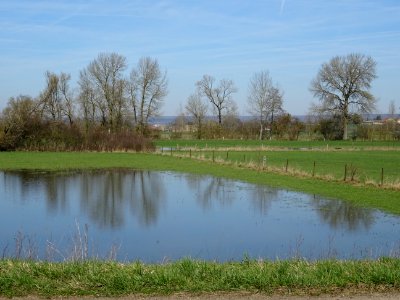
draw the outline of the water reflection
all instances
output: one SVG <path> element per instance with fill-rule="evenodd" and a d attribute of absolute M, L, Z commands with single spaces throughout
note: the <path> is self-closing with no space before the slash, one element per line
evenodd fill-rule
<path fill-rule="evenodd" d="M 149 226 L 157 222 L 158 215 L 163 202 L 162 194 L 164 187 L 160 178 L 160 174 L 147 172 L 129 171 L 106 171 L 94 175 L 86 174 L 83 175 L 81 194 L 82 204 L 88 211 L 92 219 L 102 226 L 118 227 L 124 224 L 124 210 L 128 208 L 141 225 Z"/>
<path fill-rule="evenodd" d="M 368 229 L 374 222 L 374 215 L 372 210 L 364 209 L 356 206 L 350 203 L 345 201 L 331 200 L 322 199 L 318 197 L 314 197 L 313 205 L 315 205 L 318 214 L 321 219 L 322 220 L 327 223 L 334 228 L 344 227 L 347 231 L 355 231 L 361 229 Z"/>
<path fill-rule="evenodd" d="M 160 213 L 165 210 L 166 204 L 165 200 L 167 177 L 183 177 L 190 191 L 184 195 L 185 202 L 195 200 L 204 211 L 212 210 L 216 205 L 227 208 L 237 201 L 247 201 L 256 213 L 266 216 L 273 201 L 280 201 L 279 190 L 258 185 L 254 185 L 250 187 L 239 187 L 236 182 L 216 177 L 187 174 L 178 174 L 128 170 L 108 170 L 104 171 L 50 173 L 44 172 L 4 172 L 4 185 L 21 191 L 23 201 L 29 201 L 32 194 L 38 193 L 43 190 L 48 212 L 53 213 L 66 211 L 70 202 L 79 199 L 80 210 L 87 214 L 94 223 L 101 227 L 119 228 L 125 224 L 126 210 L 142 225 L 147 227 L 157 223 Z M 342 227 L 351 231 L 361 228 L 369 228 L 374 221 L 373 211 L 355 206 L 348 202 L 322 199 L 314 196 L 312 203 L 322 221 L 335 228 Z M 174 192 L 176 196 L 180 195 L 179 189 Z M 245 193 L 237 193 L 241 188 Z"/>
<path fill-rule="evenodd" d="M 185 176 L 185 178 L 189 188 L 192 190 L 192 194 L 196 200 L 199 205 L 206 211 L 212 209 L 213 205 L 219 204 L 223 207 L 229 207 L 235 199 L 234 186 L 234 182 L 230 182 L 225 180 L 221 178 L 212 177 L 208 176 L 202 176 L 200 181 L 198 175 L 189 174 Z"/>
<path fill-rule="evenodd" d="M 338 257 L 347 257 L 356 249 L 381 249 L 382 245 L 391 245 L 399 240 L 393 238 L 393 232 L 400 231 L 400 219 L 395 216 L 389 216 L 379 212 L 354 206 L 347 202 L 324 199 L 305 194 L 282 190 L 219 178 L 169 172 L 155 172 L 128 170 L 76 171 L 58 173 L 34 172 L 0 172 L 0 250 L 13 241 L 17 232 L 31 233 L 45 244 L 48 239 L 61 243 L 66 249 L 70 247 L 65 236 L 78 221 L 82 226 L 88 224 L 90 235 L 97 243 L 94 248 L 107 252 L 110 244 L 120 245 L 124 251 L 122 259 L 140 259 L 151 262 L 160 262 L 165 258 L 176 259 L 187 256 L 201 259 L 240 260 L 246 252 L 252 257 L 275 258 L 290 257 L 290 247 L 298 248 L 296 241 L 301 237 L 303 254 L 326 256 L 326 244 L 333 240 L 332 248 L 338 249 Z M 387 246 L 384 250 L 389 254 L 391 249 Z"/>

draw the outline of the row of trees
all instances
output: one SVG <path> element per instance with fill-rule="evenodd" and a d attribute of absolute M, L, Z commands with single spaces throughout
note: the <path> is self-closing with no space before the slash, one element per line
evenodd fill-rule
<path fill-rule="evenodd" d="M 131 71 L 129 77 L 125 76 L 127 62 L 124 56 L 114 53 L 102 53 L 81 71 L 76 90 L 71 88 L 71 75 L 62 72 L 58 74 L 47 71 L 45 75 L 46 83 L 44 88 L 38 97 L 22 96 L 11 98 L 1 117 L 0 148 L 4 149 L 27 148 L 47 148 L 52 144 L 51 148 L 75 148 L 79 145 L 85 144 L 90 148 L 98 148 L 113 147 L 110 141 L 126 139 L 124 147 L 144 148 L 138 145 L 143 142 L 149 119 L 157 114 L 167 93 L 167 80 L 166 73 L 161 70 L 157 60 L 147 57 L 141 58 Z M 99 139 L 104 141 L 93 147 L 92 143 L 98 144 Z"/>
<path fill-rule="evenodd" d="M 49 139 L 57 144 L 62 143 L 79 135 L 74 144 L 97 140 L 101 136 L 106 140 L 111 140 L 110 135 L 123 133 L 127 139 L 131 139 L 130 134 L 134 134 L 135 138 L 149 135 L 149 119 L 158 115 L 168 91 L 168 84 L 166 72 L 161 70 L 157 60 L 147 57 L 141 58 L 127 76 L 127 61 L 125 57 L 116 53 L 101 53 L 82 70 L 76 88 L 71 89 L 71 75 L 64 73 L 56 74 L 49 71 L 45 73 L 46 85 L 37 98 L 22 96 L 11 98 L 1 117 L 0 148 L 11 149 L 33 144 L 45 144 Z M 312 111 L 327 123 L 321 123 L 321 128 L 337 127 L 341 135 L 334 138 L 348 139 L 348 125 L 355 112 L 365 113 L 374 111 L 376 100 L 370 92 L 371 84 L 376 77 L 376 63 L 371 57 L 360 54 L 351 54 L 346 56 L 337 56 L 322 65 L 316 77 L 311 83 L 310 90 L 320 102 L 312 105 Z M 223 136 L 224 126 L 234 130 L 238 114 L 237 106 L 233 98 L 237 90 L 233 81 L 228 79 L 216 80 L 213 76 L 205 75 L 195 84 L 195 92 L 189 96 L 185 105 L 186 112 L 196 125 L 198 139 L 203 137 L 210 105 L 217 121 L 211 126 L 207 122 L 207 130 L 213 130 L 213 137 Z M 247 102 L 248 112 L 253 116 L 258 128 L 258 138 L 263 139 L 267 136 L 283 137 L 282 128 L 292 137 L 298 135 L 298 129 L 303 127 L 300 122 L 286 113 L 283 108 L 283 91 L 273 82 L 268 70 L 253 74 L 249 82 Z M 292 128 L 296 128 L 293 134 L 289 134 Z"/>
<path fill-rule="evenodd" d="M 316 98 L 320 100 L 318 104 L 313 104 L 311 109 L 314 114 L 318 115 L 318 119 L 324 119 L 330 122 L 339 119 L 335 124 L 339 125 L 342 139 L 348 139 L 348 126 L 352 115 L 357 112 L 366 113 L 374 112 L 376 99 L 369 91 L 372 82 L 376 77 L 376 63 L 371 57 L 360 54 L 351 54 L 346 56 L 337 56 L 322 65 L 316 77 L 311 83 L 310 90 Z M 202 98 L 210 102 L 220 125 L 222 122 L 224 112 L 227 117 L 236 114 L 236 106 L 231 97 L 237 90 L 231 80 L 222 79 L 217 86 L 214 77 L 205 75 L 197 84 L 197 92 L 189 97 L 185 107 L 187 112 L 196 122 L 198 129 L 198 138 L 201 138 L 202 126 L 206 116 L 208 109 Z M 248 100 L 248 111 L 259 124 L 259 139 L 263 139 L 266 128 L 272 135 L 274 127 L 274 118 L 285 113 L 283 109 L 283 92 L 278 86 L 274 84 L 267 70 L 254 74 L 249 83 Z"/>
<path fill-rule="evenodd" d="M 129 78 L 124 75 L 128 65 L 125 57 L 115 53 L 102 53 L 85 68 L 80 73 L 77 95 L 73 95 L 69 84 L 71 75 L 63 73 L 58 75 L 50 72 L 46 72 L 46 87 L 37 100 L 39 108 L 47 118 L 56 121 L 68 121 L 71 126 L 77 117 L 84 122 L 87 131 L 91 126 L 99 124 L 111 131 L 117 131 L 127 124 L 134 125 L 139 133 L 144 133 L 149 118 L 157 114 L 164 98 L 167 94 L 167 84 L 166 73 L 161 71 L 157 60 L 147 57 L 141 58 L 136 67 L 131 70 Z M 78 107 L 80 114 L 74 113 Z"/>
<path fill-rule="evenodd" d="M 233 99 L 233 94 L 238 91 L 232 80 L 224 79 L 220 80 L 217 85 L 215 77 L 204 75 L 202 79 L 196 83 L 196 92 L 188 97 L 185 107 L 186 111 L 192 118 L 197 126 L 197 137 L 202 138 L 203 125 L 206 119 L 208 112 L 208 107 L 207 103 L 210 103 L 213 111 L 215 113 L 220 131 L 222 130 L 222 124 L 225 118 L 226 120 L 238 117 L 237 106 Z M 250 81 L 249 87 L 248 104 L 248 111 L 259 124 L 259 139 L 263 139 L 265 130 L 267 129 L 272 130 L 274 122 L 274 116 L 284 113 L 283 107 L 283 93 L 278 87 L 274 85 L 268 71 L 263 71 L 254 74 Z"/>

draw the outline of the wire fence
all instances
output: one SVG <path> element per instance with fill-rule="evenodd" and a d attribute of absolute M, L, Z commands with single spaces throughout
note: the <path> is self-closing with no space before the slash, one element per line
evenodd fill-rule
<path fill-rule="evenodd" d="M 194 159 L 208 160 L 217 163 L 235 164 L 260 170 L 312 177 L 330 180 L 355 182 L 370 185 L 390 187 L 400 189 L 400 151 L 384 151 L 348 152 L 344 151 L 340 152 L 291 151 L 226 151 L 203 149 L 160 148 L 160 152 L 165 155 L 168 154 L 172 156 L 182 156 Z"/>

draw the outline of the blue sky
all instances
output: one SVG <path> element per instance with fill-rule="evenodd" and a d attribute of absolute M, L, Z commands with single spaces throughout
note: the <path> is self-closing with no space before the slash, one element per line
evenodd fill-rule
<path fill-rule="evenodd" d="M 273 80 L 284 92 L 284 109 L 293 114 L 306 114 L 313 99 L 308 89 L 320 66 L 334 56 L 356 52 L 372 56 L 377 62 L 377 78 L 373 83 L 372 93 L 379 99 L 377 106 L 379 113 L 387 113 L 390 101 L 394 100 L 399 111 L 400 99 L 400 0 L 254 0 L 250 1 L 240 0 L 169 1 L 77 0 L 0 0 L 0 108 L 4 108 L 9 98 L 21 94 L 38 95 L 45 85 L 44 71 L 71 73 L 72 85 L 76 86 L 80 71 L 101 52 L 116 52 L 127 57 L 130 70 L 143 55 L 157 58 L 162 68 L 168 71 L 169 91 L 163 109 L 163 115 L 176 115 L 185 104 L 188 96 L 195 91 L 195 83 L 206 73 L 218 79 L 233 79 L 239 91 L 234 96 L 242 116 L 248 114 L 246 107 L 249 79 L 256 72 L 268 70 Z"/>

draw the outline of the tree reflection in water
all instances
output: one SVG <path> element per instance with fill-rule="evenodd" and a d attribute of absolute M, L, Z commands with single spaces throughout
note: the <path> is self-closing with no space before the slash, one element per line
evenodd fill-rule
<path fill-rule="evenodd" d="M 373 210 L 359 207 L 356 206 L 347 201 L 333 200 L 328 200 L 319 198 L 314 196 L 312 203 L 316 209 L 318 215 L 322 221 L 328 223 L 331 227 L 336 228 L 343 227 L 349 231 L 356 231 L 362 228 L 368 229 L 373 224 L 375 220 Z"/>
<path fill-rule="evenodd" d="M 255 185 L 251 190 L 251 194 L 250 201 L 253 207 L 254 211 L 263 215 L 267 215 L 268 210 L 270 209 L 271 205 L 272 202 L 278 200 L 278 190 L 276 189 L 263 186 L 259 185 Z"/>
<path fill-rule="evenodd" d="M 222 178 L 207 176 L 202 176 L 191 174 L 185 174 L 184 177 L 186 179 L 188 186 L 194 193 L 192 194 L 197 202 L 204 210 L 208 210 L 212 209 L 213 205 L 219 204 L 223 207 L 228 207 L 232 204 L 235 199 L 235 190 L 234 182 L 226 180 Z"/>
<path fill-rule="evenodd" d="M 81 198 L 82 208 L 88 211 L 92 220 L 102 226 L 115 228 L 124 224 L 125 210 L 129 207 L 132 214 L 135 215 L 139 223 L 146 226 L 156 223 L 160 208 L 163 203 L 163 186 L 158 173 L 152 173 L 143 171 L 121 170 L 110 170 L 94 173 L 81 173 L 82 179 Z"/>
<path fill-rule="evenodd" d="M 161 179 L 161 174 L 142 171 L 138 172 L 135 172 L 130 191 L 131 197 L 131 211 L 138 219 L 140 223 L 147 226 L 156 223 L 161 209 L 165 204 L 165 197 L 162 196 L 165 192 L 165 188 Z"/>
<path fill-rule="evenodd" d="M 301 241 L 294 246 L 314 258 L 313 254 L 326 253 L 325 241 L 329 238 L 329 249 L 337 250 L 337 257 L 361 257 L 357 249 L 382 249 L 382 253 L 390 253 L 390 245 L 397 240 L 392 234 L 400 229 L 400 219 L 396 216 L 353 206 L 349 202 L 320 199 L 310 195 L 239 182 L 227 179 L 167 172 L 152 172 L 129 170 L 97 170 L 56 173 L 30 172 L 0 172 L 0 209 L 3 213 L 0 228 L 0 247 L 4 247 L 18 230 L 39 235 L 40 240 L 45 243 L 49 239 L 60 243 L 62 249 L 69 246 L 65 238 L 75 221 L 90 228 L 90 236 L 98 243 L 99 251 L 107 253 L 110 241 L 122 245 L 122 253 L 133 260 L 161 261 L 165 257 L 178 258 L 188 256 L 210 259 L 242 259 L 245 252 L 252 257 L 276 258 L 290 250 L 290 241 Z"/>
<path fill-rule="evenodd" d="M 118 228 L 124 225 L 128 216 L 127 211 L 134 216 L 138 223 L 147 227 L 157 223 L 160 213 L 164 211 L 167 179 L 176 176 L 177 180 L 186 180 L 189 191 L 185 197 L 194 198 L 189 200 L 195 200 L 203 210 L 210 210 L 217 205 L 224 207 L 232 206 L 235 201 L 247 201 L 257 214 L 266 215 L 273 201 L 280 201 L 279 190 L 259 185 L 248 185 L 221 178 L 188 174 L 179 174 L 142 171 L 128 170 L 101 170 L 94 171 L 53 173 L 37 172 L 4 172 L 3 180 L 5 186 L 20 192 L 22 201 L 30 201 L 31 193 L 42 189 L 45 195 L 47 211 L 55 213 L 66 210 L 70 202 L 78 200 L 81 211 L 89 216 L 92 221 L 102 228 Z M 374 214 L 372 210 L 357 207 L 346 201 L 327 200 L 314 197 L 310 204 L 315 207 L 320 220 L 334 228 L 342 227 L 350 231 L 355 231 L 361 228 L 368 229 L 375 222 Z M 238 189 L 245 189 L 246 193 L 238 193 Z M 248 199 L 238 199 L 244 196 Z M 173 191 L 177 193 L 182 191 Z"/>
<path fill-rule="evenodd" d="M 130 208 L 131 213 L 136 216 L 139 223 L 148 226 L 156 222 L 160 210 L 163 204 L 163 198 L 164 188 L 163 183 L 160 179 L 160 173 L 129 170 L 103 170 L 97 171 L 52 173 L 46 172 L 5 172 L 4 177 L 4 185 L 9 186 L 28 196 L 21 199 L 29 202 L 32 190 L 44 190 L 47 210 L 51 213 L 61 212 L 67 209 L 69 202 L 79 200 L 80 210 L 87 214 L 91 220 L 100 227 L 118 228 L 125 224 L 126 209 Z"/>
<path fill-rule="evenodd" d="M 193 192 L 194 197 L 196 200 L 204 210 L 208 210 L 212 209 L 213 205 L 219 204 L 223 207 L 228 207 L 232 205 L 234 201 L 237 201 L 237 189 L 241 188 L 238 184 L 238 182 L 221 178 L 209 176 L 202 176 L 190 174 L 184 174 L 185 178 L 189 187 Z M 246 195 L 249 195 L 245 201 L 249 201 L 255 212 L 266 215 L 272 201 L 277 198 L 278 190 L 264 186 L 258 185 L 254 185 L 246 191 Z"/>

